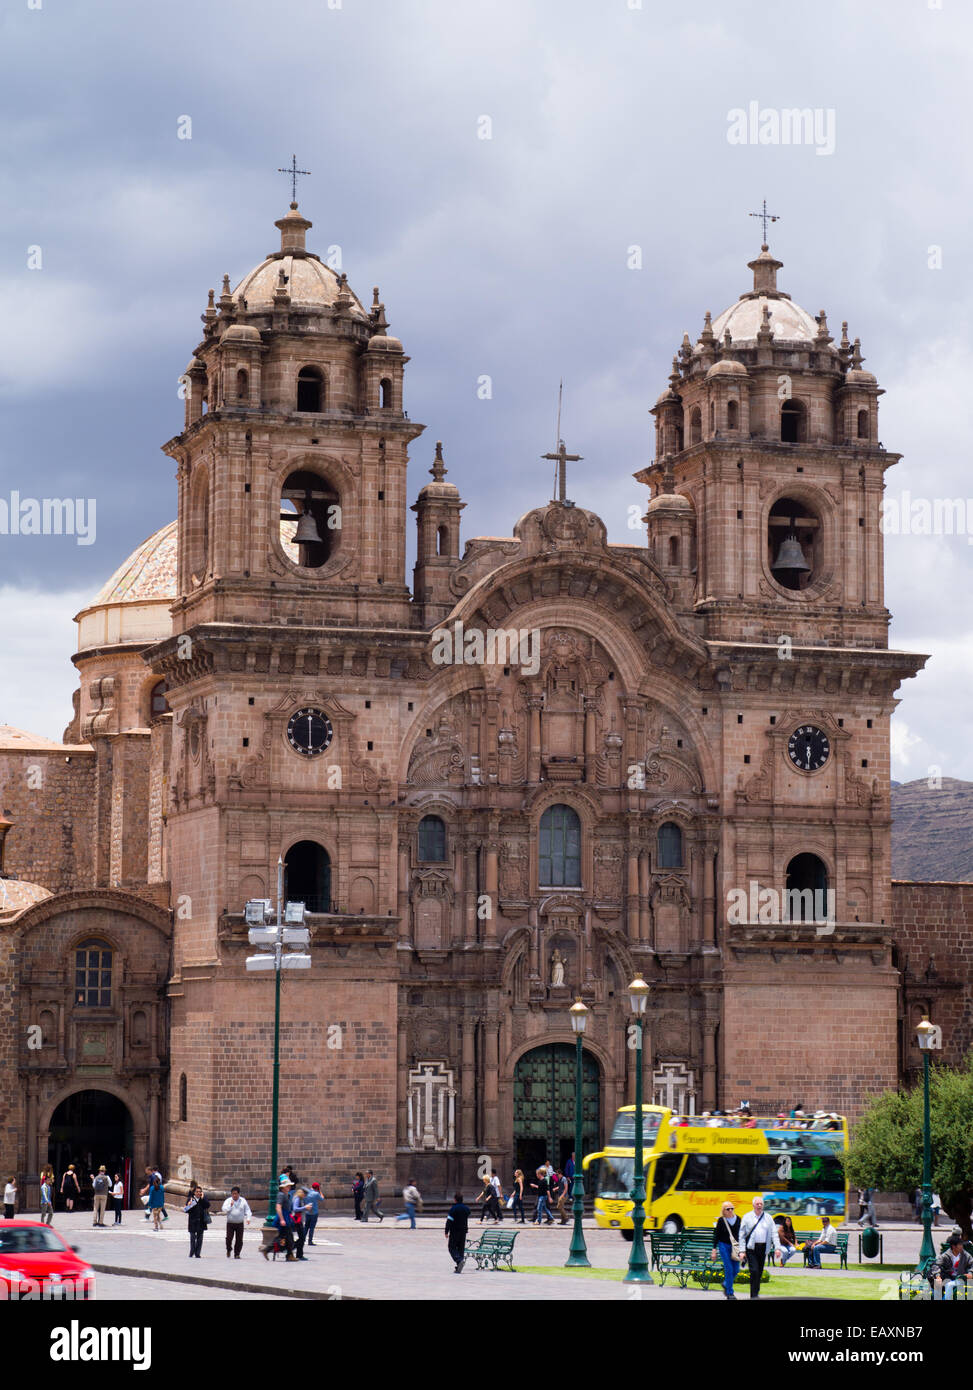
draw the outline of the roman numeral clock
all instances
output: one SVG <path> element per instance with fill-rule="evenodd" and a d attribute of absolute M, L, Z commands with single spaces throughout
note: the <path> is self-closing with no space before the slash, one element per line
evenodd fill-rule
<path fill-rule="evenodd" d="M 290 716 L 287 726 L 287 738 L 290 745 L 297 753 L 309 758 L 318 756 L 330 746 L 333 738 L 333 727 L 329 718 L 320 708 L 306 707 L 296 711 Z"/>

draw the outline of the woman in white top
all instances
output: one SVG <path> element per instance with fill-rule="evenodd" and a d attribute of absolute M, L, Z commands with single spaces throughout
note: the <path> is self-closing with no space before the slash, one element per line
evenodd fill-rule
<path fill-rule="evenodd" d="M 4 1188 L 4 1220 L 12 1220 L 14 1217 L 17 1192 L 16 1185 L 16 1179 L 12 1175 L 9 1179 Z"/>
<path fill-rule="evenodd" d="M 111 1193 L 114 1213 L 114 1225 L 122 1224 L 122 1214 L 124 1198 L 124 1185 L 120 1175 L 117 1172 L 114 1176 L 114 1180 Z"/>

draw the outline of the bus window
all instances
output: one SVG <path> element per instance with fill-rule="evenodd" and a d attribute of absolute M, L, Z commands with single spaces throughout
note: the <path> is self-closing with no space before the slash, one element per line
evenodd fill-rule
<path fill-rule="evenodd" d="M 681 1155 L 674 1154 L 661 1156 L 656 1162 L 653 1177 L 651 1200 L 656 1200 L 668 1191 L 672 1186 L 678 1172 L 682 1159 Z"/>
<path fill-rule="evenodd" d="M 625 1157 L 618 1156 L 610 1158 L 600 1158 L 596 1184 L 594 1190 L 597 1196 L 606 1198 L 629 1199 L 634 1183 L 634 1157 Z"/>
<path fill-rule="evenodd" d="M 697 1154 L 689 1154 L 679 1185 L 680 1190 L 693 1190 L 706 1191 L 713 1190 L 715 1185 L 713 1174 L 713 1157 L 709 1155 Z"/>
<path fill-rule="evenodd" d="M 634 1147 L 635 1131 L 635 1112 L 620 1111 L 617 1115 L 608 1146 L 620 1148 Z M 643 1144 L 646 1149 L 655 1147 L 655 1138 L 660 1127 L 661 1115 L 657 1112 L 643 1111 Z"/>

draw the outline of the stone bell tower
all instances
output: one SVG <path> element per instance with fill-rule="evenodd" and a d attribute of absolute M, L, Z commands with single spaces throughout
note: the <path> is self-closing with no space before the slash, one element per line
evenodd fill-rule
<path fill-rule="evenodd" d="M 231 292 L 228 276 L 218 301 L 212 291 L 203 318 L 204 336 L 185 372 L 185 429 L 164 448 L 178 464 L 180 542 L 175 630 L 188 632 L 197 622 L 331 622 L 407 626 L 410 620 L 405 574 L 406 447 L 423 429 L 409 420 L 402 405 L 405 356 L 400 340 L 390 336 L 377 288 L 368 312 L 340 275 L 305 246 L 310 223 L 294 203 L 278 222 L 280 245 Z"/>
<path fill-rule="evenodd" d="M 896 1083 L 897 974 L 893 967 L 890 887 L 889 724 L 900 682 L 920 669 L 925 658 L 889 649 L 880 511 L 885 471 L 899 459 L 879 442 L 879 387 L 846 329 L 835 344 L 823 310 L 813 317 L 777 285 L 781 263 L 764 243 L 750 264 L 753 286 L 714 320 L 708 312 L 696 344 L 684 335 L 666 390 L 655 403 L 656 458 L 638 477 L 653 487 L 646 517 L 649 546 L 708 645 L 719 695 L 702 702 L 720 760 L 722 825 L 717 888 L 723 1008 L 720 1036 L 721 1100 L 780 1103 L 795 1094 L 829 1110 L 856 1107 L 862 1093 Z M 828 1002 L 802 1025 L 800 1047 L 794 1047 L 788 1000 L 807 991 Z M 828 1060 L 848 1018 L 855 1018 L 858 1076 Z M 794 894 L 805 895 L 794 918 Z"/>

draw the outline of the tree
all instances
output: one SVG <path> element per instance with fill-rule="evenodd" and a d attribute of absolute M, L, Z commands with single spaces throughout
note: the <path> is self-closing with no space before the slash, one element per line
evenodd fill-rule
<path fill-rule="evenodd" d="M 923 1088 L 921 1084 L 906 1092 L 887 1091 L 873 1100 L 855 1127 L 845 1163 L 846 1173 L 851 1183 L 887 1191 L 906 1191 L 910 1195 L 921 1185 L 923 1148 Z M 973 1208 L 973 1053 L 968 1054 L 962 1067 L 932 1066 L 930 1072 L 930 1124 L 932 1155 L 932 1189 L 940 1194 L 944 1210 L 961 1229 L 966 1240 L 972 1238 L 971 1215 Z"/>

